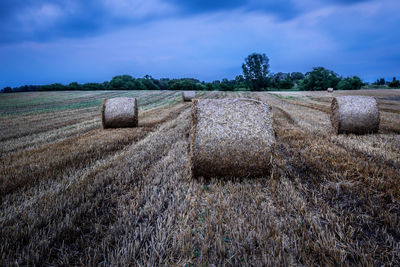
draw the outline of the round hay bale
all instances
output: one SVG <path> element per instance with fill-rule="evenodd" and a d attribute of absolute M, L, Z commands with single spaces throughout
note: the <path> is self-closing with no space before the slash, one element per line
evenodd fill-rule
<path fill-rule="evenodd" d="M 118 98 L 104 99 L 102 107 L 102 122 L 103 128 L 115 128 L 130 127 L 134 127 L 138 126 L 138 109 L 137 102 L 136 98 L 120 97 L 116 97 Z"/>
<path fill-rule="evenodd" d="M 182 92 L 182 98 L 184 102 L 188 102 L 195 98 L 196 92 L 194 91 L 186 91 Z"/>
<path fill-rule="evenodd" d="M 208 99 L 200 100 L 195 98 L 192 102 L 192 125 L 190 133 L 190 144 L 189 148 L 191 177 L 198 177 L 200 176 L 207 177 L 217 176 L 222 177 L 246 177 L 263 176 L 270 173 L 271 165 L 272 147 L 275 142 L 275 134 L 272 125 L 272 120 L 270 112 L 267 106 L 260 101 L 249 99 L 220 99 L 220 100 Z"/>
<path fill-rule="evenodd" d="M 378 132 L 379 128 L 380 118 L 378 106 L 374 97 L 364 96 L 342 96 L 333 98 L 331 105 L 331 123 L 333 127 L 338 134 L 343 133 L 352 133 L 361 134 Z"/>
<path fill-rule="evenodd" d="M 333 91 L 334 93 L 334 89 L 332 88 L 328 88 L 327 91 L 328 92 L 332 93 Z"/>

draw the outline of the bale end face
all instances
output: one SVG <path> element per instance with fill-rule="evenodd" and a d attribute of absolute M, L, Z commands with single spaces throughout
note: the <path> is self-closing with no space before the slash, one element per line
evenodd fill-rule
<path fill-rule="evenodd" d="M 336 98 L 333 98 L 332 102 L 331 103 L 331 112 L 330 117 L 332 126 L 337 134 L 339 134 L 340 125 L 339 114 L 339 107 L 338 102 Z"/>
<path fill-rule="evenodd" d="M 118 97 L 116 98 L 108 99 L 104 99 L 102 106 L 102 125 L 104 129 L 109 128 L 138 127 L 138 109 L 137 102 L 136 98 Z"/>
<path fill-rule="evenodd" d="M 259 101 L 248 99 L 228 99 L 216 100 L 212 99 L 200 100 L 195 99 L 192 103 L 192 127 L 191 127 L 189 152 L 190 158 L 190 169 L 192 177 L 211 177 L 215 176 L 222 177 L 247 177 L 264 176 L 270 174 L 271 164 L 272 148 L 275 141 L 275 137 L 272 125 L 272 119 L 267 106 Z"/>
<path fill-rule="evenodd" d="M 197 127 L 197 112 L 196 107 L 197 109 L 198 100 L 193 98 L 192 102 L 191 111 L 191 126 L 189 132 L 189 163 L 190 177 L 193 178 L 197 177 L 197 174 L 195 168 L 194 169 L 195 163 L 194 165 L 195 160 L 194 149 L 194 145 L 196 140 L 197 130 L 196 125 Z"/>
<path fill-rule="evenodd" d="M 328 92 L 332 93 L 333 91 L 334 93 L 334 89 L 332 88 L 328 88 L 327 91 Z"/>
<path fill-rule="evenodd" d="M 103 99 L 102 106 L 101 114 L 102 116 L 102 125 L 103 129 L 106 129 L 107 127 L 105 120 L 105 104 L 107 100 L 108 99 Z"/>
<path fill-rule="evenodd" d="M 379 131 L 380 116 L 378 106 L 375 98 L 366 96 L 342 96 L 333 98 L 331 105 L 331 112 L 330 117 L 332 126 L 337 134 L 346 133 L 364 134 L 371 133 L 375 133 Z"/>
<path fill-rule="evenodd" d="M 195 97 L 196 96 L 196 92 L 194 91 L 186 91 L 182 92 L 182 98 L 183 102 L 188 102 L 192 101 Z"/>

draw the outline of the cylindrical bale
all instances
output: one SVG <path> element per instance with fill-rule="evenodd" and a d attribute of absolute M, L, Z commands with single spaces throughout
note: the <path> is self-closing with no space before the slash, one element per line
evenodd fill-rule
<path fill-rule="evenodd" d="M 216 176 L 221 177 L 251 177 L 269 175 L 271 167 L 272 147 L 275 142 L 275 134 L 272 125 L 272 120 L 270 112 L 267 106 L 259 100 L 241 99 L 208 99 L 200 100 L 195 98 L 192 102 L 192 125 L 190 133 L 190 168 L 192 177 L 212 177 Z"/>
<path fill-rule="evenodd" d="M 136 98 L 120 97 L 116 97 L 118 98 L 104 99 L 102 107 L 102 122 L 103 128 L 115 128 L 130 127 L 134 127 L 138 126 L 138 109 L 137 102 Z"/>
<path fill-rule="evenodd" d="M 196 92 L 194 91 L 186 91 L 182 92 L 182 98 L 184 102 L 188 102 L 195 98 Z"/>
<path fill-rule="evenodd" d="M 332 93 L 333 91 L 334 93 L 334 89 L 332 88 L 328 88 L 327 91 L 328 92 Z"/>
<path fill-rule="evenodd" d="M 379 109 L 375 98 L 367 96 L 341 96 L 333 98 L 331 105 L 331 123 L 333 127 L 338 134 L 343 133 L 352 133 L 361 134 L 378 132 L 380 121 Z"/>

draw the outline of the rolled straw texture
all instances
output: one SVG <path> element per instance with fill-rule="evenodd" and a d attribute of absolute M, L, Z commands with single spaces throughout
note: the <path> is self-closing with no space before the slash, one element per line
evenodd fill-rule
<path fill-rule="evenodd" d="M 367 96 L 342 96 L 333 98 L 331 105 L 331 123 L 337 134 L 344 133 L 351 133 L 362 134 L 379 132 L 380 116 L 378 106 L 375 98 Z"/>
<path fill-rule="evenodd" d="M 182 93 L 182 98 L 184 102 L 191 101 L 193 100 L 191 99 L 194 99 L 196 95 L 196 92 L 194 91 L 185 91 L 183 92 Z"/>
<path fill-rule="evenodd" d="M 194 99 L 192 102 L 192 126 L 190 134 L 190 168 L 192 177 L 210 177 L 214 176 L 223 177 L 239 177 L 262 176 L 269 174 L 271 166 L 272 147 L 275 142 L 275 134 L 272 125 L 272 120 L 270 112 L 267 106 L 262 102 L 250 99 L 203 99 L 205 100 Z"/>
<path fill-rule="evenodd" d="M 134 127 L 138 126 L 138 109 L 137 102 L 136 98 L 120 97 L 116 97 L 118 98 L 104 99 L 102 107 L 102 122 L 103 128 L 115 128 L 130 127 Z"/>
<path fill-rule="evenodd" d="M 327 92 L 334 92 L 334 89 L 333 88 L 329 88 L 328 87 Z"/>

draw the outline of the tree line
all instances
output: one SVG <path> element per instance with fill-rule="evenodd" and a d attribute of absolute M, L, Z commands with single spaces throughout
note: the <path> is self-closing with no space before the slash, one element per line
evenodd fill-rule
<path fill-rule="evenodd" d="M 26 85 L 12 88 L 8 87 L 3 88 L 1 92 L 48 91 L 64 91 L 68 90 L 75 91 L 81 90 L 85 91 L 100 90 L 184 90 L 223 91 L 250 91 L 285 90 L 293 89 L 311 91 L 320 91 L 329 88 L 333 88 L 336 90 L 356 90 L 366 85 L 372 88 L 391 87 L 396 88 L 400 88 L 400 81 L 394 77 L 392 82 L 386 82 L 383 78 L 378 80 L 371 85 L 364 83 L 358 76 L 347 77 L 343 78 L 333 71 L 322 67 L 315 67 L 311 71 L 304 74 L 300 72 L 282 73 L 284 72 L 272 73 L 270 71 L 269 58 L 264 54 L 253 53 L 246 57 L 242 67 L 242 74 L 238 75 L 232 80 L 227 79 L 217 80 L 210 82 L 206 82 L 193 78 L 172 79 L 166 78 L 156 79 L 149 75 L 146 75 L 142 78 L 135 78 L 130 75 L 120 75 L 113 77 L 110 81 L 106 81 L 102 83 L 85 83 L 81 84 L 73 82 L 66 85 L 59 83 L 44 85 Z"/>

